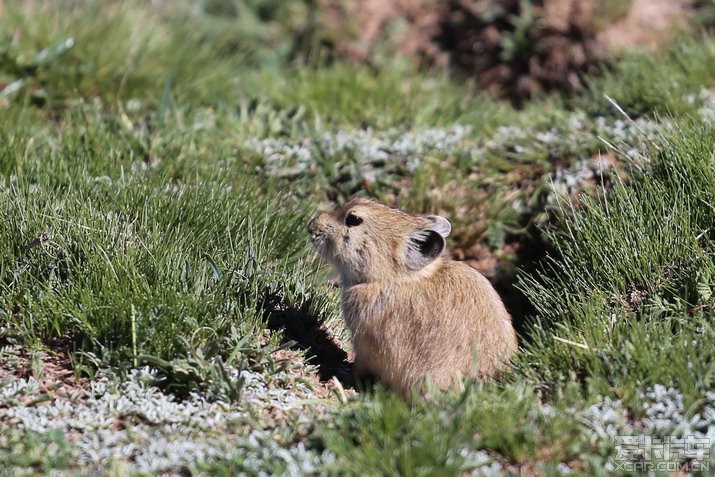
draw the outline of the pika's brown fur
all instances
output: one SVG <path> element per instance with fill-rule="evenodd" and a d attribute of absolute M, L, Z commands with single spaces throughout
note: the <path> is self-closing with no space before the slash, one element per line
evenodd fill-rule
<path fill-rule="evenodd" d="M 330 261 L 340 274 L 344 318 L 353 335 L 356 376 L 370 374 L 408 398 L 413 391 L 422 391 L 421 384 L 425 375 L 438 387 L 449 387 L 460 375 L 488 378 L 503 368 L 517 348 L 516 336 L 510 318 L 499 296 L 485 277 L 464 263 L 451 260 L 444 255 L 445 240 L 452 227 L 443 217 L 414 215 L 359 197 L 330 212 L 319 214 L 309 224 L 308 229 L 313 243 L 323 258 Z"/>

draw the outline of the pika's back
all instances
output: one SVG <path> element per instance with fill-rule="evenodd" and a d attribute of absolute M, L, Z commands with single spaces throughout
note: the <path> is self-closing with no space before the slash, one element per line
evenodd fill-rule
<path fill-rule="evenodd" d="M 406 395 L 419 386 L 426 375 L 438 386 L 447 387 L 460 376 L 470 376 L 485 379 L 497 374 L 506 364 L 517 347 L 516 337 L 510 317 L 497 293 L 485 277 L 464 263 L 442 259 L 423 277 L 412 281 L 385 284 L 365 283 L 343 289 L 343 311 L 346 322 L 353 333 L 353 345 L 356 353 L 355 368 L 357 373 L 375 375 L 384 383 Z"/>

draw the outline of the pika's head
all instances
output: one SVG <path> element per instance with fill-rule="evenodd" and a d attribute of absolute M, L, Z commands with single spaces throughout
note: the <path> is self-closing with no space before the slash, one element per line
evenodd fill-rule
<path fill-rule="evenodd" d="M 329 212 L 321 213 L 311 220 L 308 226 L 311 241 L 316 247 L 321 256 L 332 263 L 341 275 L 343 283 L 351 285 L 361 283 L 391 280 L 416 274 L 440 258 L 445 247 L 445 239 L 452 229 L 448 219 L 432 215 L 413 215 L 364 198 L 356 198 Z"/>

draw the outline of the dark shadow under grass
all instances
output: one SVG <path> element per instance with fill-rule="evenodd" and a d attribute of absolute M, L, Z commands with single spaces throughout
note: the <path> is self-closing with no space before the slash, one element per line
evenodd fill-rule
<path fill-rule="evenodd" d="M 277 309 L 271 313 L 267 322 L 269 330 L 281 331 L 285 339 L 294 342 L 294 348 L 305 351 L 308 358 L 309 363 L 317 366 L 319 378 L 323 383 L 337 377 L 345 388 L 353 388 L 355 384 L 352 371 L 352 363 L 348 359 L 348 353 L 340 347 L 340 343 L 335 336 L 317 316 L 303 309 L 289 309 Z"/>

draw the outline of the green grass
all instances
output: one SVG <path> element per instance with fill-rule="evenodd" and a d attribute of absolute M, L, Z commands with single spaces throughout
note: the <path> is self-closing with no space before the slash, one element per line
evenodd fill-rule
<path fill-rule="evenodd" d="M 422 126 L 448 126 L 455 123 L 470 124 L 481 129 L 486 128 L 493 129 L 499 118 L 509 107 L 489 97 L 484 97 L 479 108 L 474 107 L 477 101 L 476 87 L 469 82 L 460 84 L 443 75 L 428 78 L 414 75 L 414 69 L 406 65 L 395 64 L 391 69 L 376 70 L 361 66 L 353 66 L 340 63 L 334 65 L 299 68 L 291 75 L 285 75 L 282 71 L 269 70 L 245 82 L 246 91 L 258 90 L 272 101 L 275 106 L 282 109 L 300 106 L 323 127 L 346 125 L 383 129 Z"/>
<path fill-rule="evenodd" d="M 0 447 L 0 459 L 3 463 L 4 468 L 26 469 L 31 468 L 38 472 L 49 473 L 54 470 L 67 469 L 71 458 L 69 447 L 69 443 L 62 432 L 58 430 L 42 433 L 14 430 L 7 437 L 7 443 Z"/>
<path fill-rule="evenodd" d="M 287 368 L 273 354 L 282 337 L 266 327 L 274 315 L 325 322 L 340 336 L 338 297 L 307 243 L 305 223 L 318 205 L 361 191 L 417 212 L 448 214 L 454 225 L 453 247 L 485 246 L 509 268 L 516 257 L 504 247 L 507 241 L 526 243 L 546 225 L 553 255 L 535 273 L 520 273 L 520 286 L 535 308 L 521 339 L 523 350 L 507 380 L 497 383 L 466 383 L 466 389 L 409 406 L 384 390 L 343 402 L 330 398 L 305 413 L 310 430 L 285 427 L 280 447 L 304 445 L 310 455 L 330 454 L 319 471 L 337 475 L 454 475 L 499 463 L 503 470 L 559 475 L 565 465 L 580 473 L 599 474 L 614 455 L 613 439 L 592 409 L 619 400 L 624 419 L 618 431 L 638 433 L 653 385 L 673 386 L 682 394 L 685 417 L 704 412 L 715 375 L 715 257 L 715 127 L 701 116 L 697 95 L 715 85 L 715 40 L 709 36 L 686 38 L 660 54 L 630 52 L 573 98 L 543 97 L 516 109 L 453 77 L 424 73 L 404 64 L 382 67 L 290 63 L 297 19 L 285 12 L 306 6 L 302 1 L 285 7 L 268 2 L 215 2 L 203 9 L 180 1 L 174 8 L 151 7 L 148 3 L 91 1 L 68 12 L 52 2 L 7 2 L 0 23 L 0 83 L 15 85 L 0 92 L 0 341 L 38 350 L 60 337 L 70 343 L 75 370 L 90 373 L 109 366 L 122 370 L 149 363 L 163 371 L 164 387 L 182 398 L 198 387 L 225 401 L 240 401 L 241 381 L 232 381 L 225 369 L 235 367 L 275 375 Z M 429 127 L 448 128 L 456 124 L 472 128 L 451 151 L 431 146 L 413 158 L 394 153 L 370 170 L 358 150 L 347 149 L 331 155 L 319 150 L 320 139 L 358 131 L 376 141 L 386 135 L 421 137 Z M 622 179 L 607 195 L 593 185 L 576 207 L 548 188 L 547 174 L 611 152 L 606 141 L 621 149 Z M 0 440 L 0 458 L 38 472 L 77 464 L 68 449 L 74 444 L 49 434 L 16 432 Z M 255 151 L 253 140 L 280 139 L 292 146 L 310 142 L 312 162 L 293 175 L 274 174 L 270 158 Z M 243 456 L 197 462 L 194 470 L 216 473 L 256 472 Z M 642 134 L 604 96 L 605 92 L 634 118 L 651 118 Z M 227 7 L 228 17 L 214 15 Z"/>
<path fill-rule="evenodd" d="M 693 115 L 697 109 L 693 104 L 687 101 L 687 96 L 703 88 L 712 88 L 715 72 L 715 43 L 710 35 L 703 34 L 682 40 L 672 48 L 655 55 L 644 52 L 626 52 L 623 59 L 616 64 L 612 70 L 605 73 L 603 77 L 590 81 L 591 88 L 594 93 L 594 99 L 587 104 L 577 101 L 581 106 L 602 111 L 612 110 L 607 101 L 603 100 L 601 93 L 607 94 L 613 98 L 631 115 L 638 116 L 656 113 L 664 115 Z"/>
<path fill-rule="evenodd" d="M 646 172 L 633 173 L 627 186 L 620 186 L 604 198 L 588 200 L 584 209 L 567 220 L 565 229 L 555 234 L 560 256 L 549 263 L 540 274 L 523 280 L 522 284 L 538 313 L 527 351 L 533 364 L 525 373 L 550 388 L 574 374 L 582 377 L 601 376 L 615 389 L 627 390 L 635 384 L 641 386 L 657 383 L 680 386 L 691 404 L 712 387 L 715 376 L 713 339 L 714 287 L 713 224 L 715 220 L 715 151 L 715 128 L 711 125 L 693 124 L 686 121 L 663 133 L 664 145 L 652 148 L 652 158 Z M 555 336 L 578 344 L 556 343 Z"/>
<path fill-rule="evenodd" d="M 308 254 L 304 228 L 311 205 L 297 208 L 291 199 L 267 185 L 265 191 L 244 187 L 249 176 L 242 166 L 218 166 L 214 161 L 215 150 L 179 127 L 164 128 L 158 145 L 147 148 L 112 118 L 82 104 L 68 112 L 67 122 L 54 129 L 32 122 L 36 117 L 32 111 L 4 116 L 2 163 L 2 213 L 5 218 L 1 231 L 2 308 L 7 331 L 33 342 L 54 336 L 68 336 L 78 341 L 78 349 L 121 353 L 127 360 L 135 343 L 135 352 L 168 357 L 188 352 L 180 338 L 188 338 L 198 329 L 208 328 L 221 336 L 236 325 L 244 334 L 260 334 L 266 315 L 277 306 L 301 306 L 313 299 L 309 284 L 314 282 L 314 268 L 303 266 Z"/>

